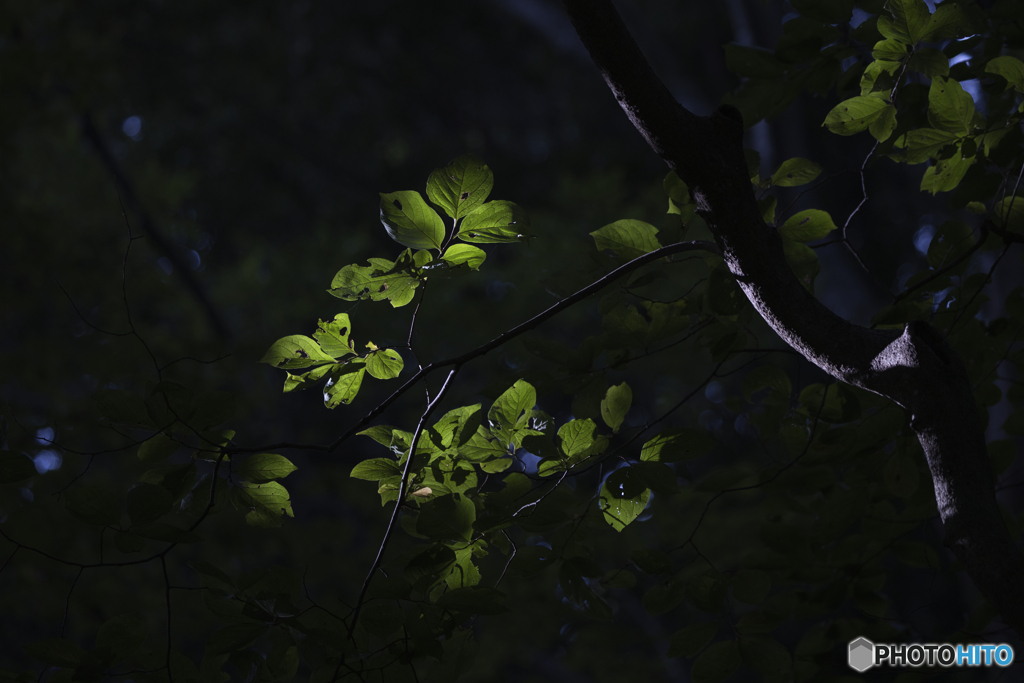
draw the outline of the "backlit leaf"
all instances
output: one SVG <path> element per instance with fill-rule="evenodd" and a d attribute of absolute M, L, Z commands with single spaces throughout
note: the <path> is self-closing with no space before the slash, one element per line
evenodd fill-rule
<path fill-rule="evenodd" d="M 797 157 L 784 161 L 771 177 L 772 185 L 783 187 L 791 187 L 803 185 L 811 182 L 821 174 L 822 170 L 821 166 L 807 159 Z"/>
<path fill-rule="evenodd" d="M 530 223 L 527 214 L 521 207 L 510 201 L 491 201 L 478 207 L 463 219 L 457 236 L 465 242 L 478 243 L 509 243 L 527 240 L 531 236 L 529 231 Z"/>
<path fill-rule="evenodd" d="M 879 117 L 888 105 L 884 100 L 875 97 L 865 96 L 858 96 L 842 102 L 831 110 L 822 125 L 832 132 L 842 135 L 851 135 L 861 131 L 868 127 L 870 123 Z"/>
<path fill-rule="evenodd" d="M 445 237 L 445 228 L 442 219 L 426 202 L 417 191 L 398 191 L 391 193 L 380 193 L 380 219 L 390 237 L 401 245 L 414 249 L 439 249 Z"/>
<path fill-rule="evenodd" d="M 298 468 L 291 461 L 280 454 L 262 453 L 246 456 L 233 464 L 232 470 L 234 474 L 241 478 L 254 483 L 258 483 L 285 478 Z"/>
<path fill-rule="evenodd" d="M 816 209 L 807 209 L 791 216 L 779 228 L 779 232 L 786 238 L 795 242 L 806 243 L 825 237 L 836 228 L 828 212 Z"/>
<path fill-rule="evenodd" d="M 436 169 L 429 176 L 426 189 L 427 195 L 431 202 L 441 207 L 450 217 L 457 219 L 466 215 L 485 201 L 493 187 L 493 173 L 485 163 L 473 155 L 464 155 L 457 158 L 444 167 Z"/>
<path fill-rule="evenodd" d="M 623 219 L 610 224 L 590 233 L 594 238 L 598 250 L 610 249 L 624 258 L 630 260 L 661 247 L 656 235 L 658 231 L 655 227 L 642 221 L 630 219 Z"/>

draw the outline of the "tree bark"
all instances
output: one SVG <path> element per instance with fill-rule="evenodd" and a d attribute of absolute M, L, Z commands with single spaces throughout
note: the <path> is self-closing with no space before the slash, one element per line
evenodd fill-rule
<path fill-rule="evenodd" d="M 620 106 L 649 145 L 687 185 L 722 252 L 725 261 L 753 306 L 784 341 L 831 376 L 893 400 L 911 413 L 911 425 L 923 447 L 932 476 L 946 544 L 965 567 L 975 584 L 1015 631 L 1024 637 L 1024 558 L 1010 536 L 995 500 L 994 481 L 978 411 L 964 363 L 938 332 L 925 322 L 908 323 L 903 331 L 866 329 L 839 318 L 813 297 L 796 278 L 785 261 L 779 232 L 764 222 L 755 200 L 742 148 L 743 125 L 737 110 L 724 106 L 709 116 L 697 116 L 679 104 L 655 75 L 609 0 L 562 0 L 574 26 Z"/>

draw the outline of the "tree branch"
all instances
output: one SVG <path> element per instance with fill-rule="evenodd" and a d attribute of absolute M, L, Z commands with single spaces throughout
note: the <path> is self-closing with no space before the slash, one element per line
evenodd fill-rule
<path fill-rule="evenodd" d="M 935 487 L 938 508 L 945 528 L 945 543 L 961 561 L 980 590 L 1018 633 L 1024 635 L 1024 559 L 1007 531 L 995 499 L 994 482 L 978 412 L 963 361 L 928 323 L 910 322 L 903 331 L 865 329 L 841 319 L 816 300 L 793 275 L 784 258 L 780 235 L 762 221 L 748 176 L 742 148 L 742 122 L 736 109 L 726 106 L 705 117 L 694 115 L 675 101 L 651 69 L 609 0 L 563 0 L 564 7 L 618 103 L 650 146 L 688 186 L 732 273 L 756 310 L 784 341 L 833 377 L 889 398 L 911 412 L 911 425 L 924 448 Z"/>

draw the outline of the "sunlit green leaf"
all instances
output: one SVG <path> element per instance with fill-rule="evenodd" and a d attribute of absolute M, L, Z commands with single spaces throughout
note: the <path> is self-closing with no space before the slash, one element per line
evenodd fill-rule
<path fill-rule="evenodd" d="M 953 156 L 947 159 L 941 159 L 926 169 L 923 175 L 920 187 L 921 191 L 928 191 L 934 193 L 951 191 L 958 186 L 975 160 L 974 157 L 963 158 L 957 151 Z"/>
<path fill-rule="evenodd" d="M 570 460 L 585 453 L 594 443 L 594 432 L 596 425 L 591 419 L 587 418 L 582 420 L 573 420 L 561 426 L 557 432 L 561 449 Z"/>
<path fill-rule="evenodd" d="M 284 478 L 298 468 L 290 460 L 278 454 L 264 453 L 248 455 L 231 466 L 233 473 L 242 479 L 255 483 L 260 483 Z"/>
<path fill-rule="evenodd" d="M 393 476 L 397 476 L 401 474 L 401 470 L 395 461 L 387 458 L 376 458 L 363 461 L 354 466 L 349 476 L 353 478 L 371 481 L 378 481 Z"/>
<path fill-rule="evenodd" d="M 398 377 L 404 367 L 404 362 L 400 354 L 395 349 L 379 349 L 368 354 L 365 359 L 365 366 L 366 372 L 376 379 L 386 380 Z"/>
<path fill-rule="evenodd" d="M 334 358 L 323 352 L 314 339 L 301 335 L 291 335 L 280 339 L 272 345 L 259 362 L 269 364 L 275 367 L 288 369 L 301 368 L 335 362 Z"/>
<path fill-rule="evenodd" d="M 610 224 L 590 233 L 594 238 L 598 250 L 610 249 L 624 258 L 630 260 L 661 247 L 656 235 L 658 231 L 655 227 L 642 221 L 630 219 L 622 219 Z"/>
<path fill-rule="evenodd" d="M 643 480 L 632 472 L 632 468 L 626 467 L 617 470 L 609 476 L 602 488 L 599 503 L 605 521 L 615 530 L 620 532 L 641 514 L 649 502 L 651 493 L 649 489 L 643 487 Z"/>
<path fill-rule="evenodd" d="M 883 141 L 887 140 L 891 135 L 895 129 L 897 124 L 896 115 L 896 108 L 890 105 L 881 111 L 880 116 L 870 123 L 868 129 L 870 134 L 878 140 Z"/>
<path fill-rule="evenodd" d="M 479 248 L 468 244 L 454 244 L 447 248 L 442 257 L 441 262 L 445 263 L 450 268 L 457 268 L 461 267 L 465 269 L 478 270 L 486 258 L 486 252 Z M 433 272 L 428 269 L 428 273 Z"/>
<path fill-rule="evenodd" d="M 464 241 L 474 243 L 509 243 L 528 240 L 530 224 L 527 214 L 521 207 L 510 201 L 492 201 L 479 206 L 463 219 L 457 236 Z"/>
<path fill-rule="evenodd" d="M 842 102 L 831 110 L 822 125 L 832 132 L 842 135 L 851 135 L 861 131 L 868 127 L 870 123 L 879 117 L 888 105 L 884 100 L 875 97 L 865 96 L 858 96 Z"/>
<path fill-rule="evenodd" d="M 267 482 L 258 484 L 241 481 L 238 486 L 232 489 L 232 495 L 238 507 L 250 509 L 246 516 L 246 522 L 253 526 L 264 527 L 273 527 L 280 526 L 280 518 L 285 515 L 294 517 L 289 494 L 286 488 L 276 481 Z"/>
<path fill-rule="evenodd" d="M 493 173 L 485 163 L 473 155 L 464 155 L 457 158 L 444 167 L 435 169 L 428 178 L 426 190 L 429 199 L 444 210 L 450 217 L 457 219 L 466 215 L 485 201 L 493 187 Z"/>
<path fill-rule="evenodd" d="M 494 402 L 488 412 L 488 419 L 493 423 L 509 430 L 517 426 L 524 412 L 532 410 L 536 402 L 536 392 L 533 386 L 524 380 L 517 380 L 514 385 L 499 396 Z"/>
<path fill-rule="evenodd" d="M 783 187 L 791 187 L 803 185 L 811 182 L 821 174 L 823 168 L 814 162 L 800 157 L 797 157 L 784 161 L 771 177 L 772 185 Z"/>
<path fill-rule="evenodd" d="M 342 365 L 335 366 L 328 374 L 324 389 L 324 399 L 326 407 L 331 408 L 351 403 L 359 391 L 363 377 L 366 371 L 364 359 L 353 359 Z"/>
<path fill-rule="evenodd" d="M 380 219 L 390 237 L 401 245 L 415 249 L 439 249 L 445 237 L 445 228 L 442 220 L 417 191 L 399 191 L 391 193 L 380 193 Z"/>
<path fill-rule="evenodd" d="M 335 358 L 341 358 L 354 352 L 349 337 L 351 330 L 351 323 L 347 313 L 339 313 L 330 321 L 319 320 L 317 331 L 313 333 L 313 337 L 318 343 L 324 353 Z"/>
<path fill-rule="evenodd" d="M 624 382 L 620 384 L 610 387 L 601 403 L 601 414 L 605 424 L 617 432 L 632 404 L 632 391 L 628 384 Z"/>
<path fill-rule="evenodd" d="M 787 219 L 779 228 L 779 232 L 786 238 L 795 242 L 806 243 L 825 237 L 836 228 L 828 212 L 816 209 L 808 209 L 797 213 Z"/>

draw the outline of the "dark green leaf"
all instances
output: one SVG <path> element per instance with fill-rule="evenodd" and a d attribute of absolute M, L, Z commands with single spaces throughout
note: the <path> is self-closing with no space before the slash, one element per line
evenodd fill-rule
<path fill-rule="evenodd" d="M 53 666 L 75 668 L 86 655 L 86 651 L 75 643 L 67 639 L 50 638 L 34 642 L 24 648 L 27 655 L 34 660 L 40 661 Z"/>
<path fill-rule="evenodd" d="M 932 80 L 929 95 L 928 120 L 934 128 L 962 135 L 971 132 L 975 111 L 975 105 L 972 97 L 962 87 L 958 81 L 941 77 L 937 77 Z"/>
<path fill-rule="evenodd" d="M 181 446 L 180 444 L 163 433 L 156 433 L 140 445 L 138 453 L 139 459 L 148 463 L 159 462 L 165 460 L 176 452 Z"/>
<path fill-rule="evenodd" d="M 641 461 L 672 462 L 697 458 L 711 453 L 715 447 L 715 440 L 704 430 L 685 429 L 666 430 L 647 441 L 641 451 Z"/>
<path fill-rule="evenodd" d="M 650 490 L 643 487 L 643 479 L 632 472 L 632 468 L 626 467 L 617 470 L 609 476 L 601 490 L 599 503 L 604 519 L 613 529 L 620 532 L 641 514 L 650 500 Z"/>
<path fill-rule="evenodd" d="M 238 623 L 225 626 L 210 637 L 206 644 L 206 651 L 208 655 L 226 654 L 246 647 L 270 629 L 266 624 L 248 623 Z"/>
<path fill-rule="evenodd" d="M 709 645 L 696 660 L 691 671 L 692 681 L 696 683 L 717 683 L 726 679 L 737 669 L 740 663 L 740 655 L 737 641 L 724 641 Z"/>
<path fill-rule="evenodd" d="M 1013 88 L 1019 92 L 1024 92 L 1024 62 L 1015 57 L 1007 55 L 1003 55 L 990 60 L 985 67 L 985 72 L 995 74 L 1003 78 L 1007 82 L 1006 89 Z"/>
<path fill-rule="evenodd" d="M 739 571 L 733 578 L 731 583 L 732 593 L 736 599 L 749 604 L 758 604 L 766 598 L 771 586 L 771 579 L 764 571 L 752 569 Z"/>
<path fill-rule="evenodd" d="M 101 390 L 92 397 L 101 415 L 112 422 L 121 424 L 154 427 L 153 423 L 142 398 L 129 392 L 120 390 Z"/>
<path fill-rule="evenodd" d="M 70 513 L 84 522 L 97 526 L 117 526 L 120 522 L 120 506 L 116 498 L 106 489 L 90 484 L 78 484 L 65 492 L 65 505 Z"/>
<path fill-rule="evenodd" d="M 96 637 L 96 648 L 107 648 L 113 655 L 113 662 L 123 661 L 135 653 L 142 645 L 145 640 L 145 624 L 134 615 L 121 615 L 108 620 L 100 627 Z"/>
<path fill-rule="evenodd" d="M 150 483 L 140 483 L 127 493 L 127 511 L 133 526 L 149 524 L 172 511 L 173 502 L 172 495 L 166 488 Z"/>
<path fill-rule="evenodd" d="M 493 588 L 476 586 L 464 588 L 458 588 L 448 591 L 439 598 L 436 604 L 448 610 L 463 612 L 469 614 L 495 615 L 507 612 L 508 608 L 504 604 L 505 594 Z"/>
<path fill-rule="evenodd" d="M 719 629 L 718 623 L 713 622 L 692 624 L 682 628 L 672 635 L 666 657 L 694 657 L 713 640 Z"/>
<path fill-rule="evenodd" d="M 132 532 L 140 537 L 168 543 L 189 543 L 198 542 L 203 539 L 197 534 L 170 524 L 160 522 L 156 522 L 143 526 L 133 527 Z"/>
<path fill-rule="evenodd" d="M 16 483 L 22 481 L 38 474 L 32 459 L 26 456 L 21 453 L 9 451 L 0 451 L 0 483 L 4 484 L 11 483 Z"/>
<path fill-rule="evenodd" d="M 900 41 L 909 45 L 913 45 L 920 41 L 926 34 L 931 17 L 928 7 L 923 0 L 888 0 L 886 7 L 893 17 L 881 16 L 878 20 L 878 30 L 886 37 Z"/>
<path fill-rule="evenodd" d="M 476 518 L 476 509 L 472 501 L 461 495 L 456 493 L 437 497 L 423 504 L 416 522 L 416 532 L 426 537 L 439 540 L 470 540 Z"/>
<path fill-rule="evenodd" d="M 930 266 L 937 269 L 949 264 L 974 245 L 974 237 L 972 228 L 967 224 L 961 221 L 946 221 L 936 231 L 929 246 L 927 253 L 927 259 Z"/>

